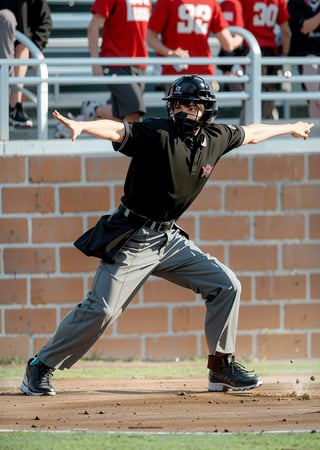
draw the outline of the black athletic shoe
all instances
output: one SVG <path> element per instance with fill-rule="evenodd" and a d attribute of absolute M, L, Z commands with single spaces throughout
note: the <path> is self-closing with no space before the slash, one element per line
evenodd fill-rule
<path fill-rule="evenodd" d="M 16 104 L 13 108 L 9 106 L 9 123 L 17 128 L 31 128 L 33 127 L 33 123 L 32 121 L 24 111 L 21 103 L 16 103 Z"/>
<path fill-rule="evenodd" d="M 33 360 L 33 358 L 28 361 L 23 381 L 20 387 L 20 389 L 23 393 L 31 396 L 56 395 L 54 388 L 50 384 L 51 379 L 54 369 L 50 368 L 44 364 L 40 362 L 36 365 L 29 365 Z"/>
<path fill-rule="evenodd" d="M 252 375 L 253 371 L 249 371 L 245 369 L 242 365 L 236 362 L 234 356 L 231 355 L 225 358 L 224 367 L 220 371 L 216 371 L 210 370 L 209 374 L 208 391 L 214 392 L 231 390 L 236 391 L 241 391 L 250 390 L 262 385 L 262 381 L 259 376 L 253 374 Z"/>

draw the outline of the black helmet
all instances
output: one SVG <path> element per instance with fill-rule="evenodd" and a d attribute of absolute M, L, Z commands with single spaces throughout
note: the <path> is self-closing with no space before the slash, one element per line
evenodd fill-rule
<path fill-rule="evenodd" d="M 199 123 L 200 127 L 205 127 L 211 124 L 217 115 L 218 110 L 217 101 L 214 90 L 209 83 L 205 82 L 205 80 L 199 76 L 195 75 L 185 75 L 173 82 L 168 91 L 168 95 L 162 99 L 167 101 L 167 109 L 169 117 L 173 119 L 172 108 L 172 100 L 192 101 L 196 103 L 200 103 L 204 105 L 205 111 Z"/>

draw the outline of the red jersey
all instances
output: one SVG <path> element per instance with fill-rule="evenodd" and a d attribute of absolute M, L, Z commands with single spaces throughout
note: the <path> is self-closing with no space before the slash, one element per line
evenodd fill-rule
<path fill-rule="evenodd" d="M 96 0 L 90 10 L 95 13 L 105 18 L 102 34 L 102 43 L 100 53 L 100 57 L 147 57 L 148 53 L 146 43 L 146 36 L 148 21 L 151 13 L 152 5 L 152 0 Z"/>
<path fill-rule="evenodd" d="M 276 48 L 277 47 L 275 31 L 274 30 L 276 24 L 280 25 L 285 22 L 288 21 L 289 17 L 287 9 L 287 0 L 266 0 L 262 1 L 254 0 L 239 0 L 242 2 L 243 10 L 243 16 L 246 29 L 254 35 L 258 42 L 260 47 Z"/>
<path fill-rule="evenodd" d="M 242 7 L 240 0 L 225 0 L 220 3 L 220 5 L 222 10 L 225 18 L 229 24 L 231 26 L 235 26 L 239 27 L 244 28 L 243 12 Z"/>
<path fill-rule="evenodd" d="M 189 51 L 189 57 L 212 57 L 208 42 L 210 33 L 217 33 L 228 27 L 220 6 L 216 0 L 157 0 L 149 22 L 149 28 L 160 35 L 164 45 L 171 49 L 181 48 Z M 162 73 L 165 75 L 178 74 L 180 75 L 197 73 L 202 74 L 215 74 L 214 66 L 209 65 L 190 65 L 187 69 L 177 72 L 172 65 L 164 65 Z"/>

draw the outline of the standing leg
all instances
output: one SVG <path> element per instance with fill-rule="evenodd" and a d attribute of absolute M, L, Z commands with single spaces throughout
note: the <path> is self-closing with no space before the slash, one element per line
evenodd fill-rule
<path fill-rule="evenodd" d="M 100 263 L 91 290 L 84 301 L 67 314 L 58 327 L 55 334 L 44 347 L 42 347 L 35 359 L 29 361 L 21 390 L 29 395 L 55 395 L 54 389 L 50 384 L 50 377 L 54 368 L 64 369 L 69 368 L 86 353 L 97 340 L 108 326 L 123 312 L 139 289 L 145 282 L 159 262 L 161 251 L 167 240 L 166 235 L 149 231 L 142 227 L 134 236 L 119 252 L 116 256 L 114 264 Z"/>
<path fill-rule="evenodd" d="M 169 239 L 159 266 L 155 269 L 154 274 L 201 294 L 206 303 L 205 331 L 209 352 L 208 362 L 209 374 L 209 382 L 208 387 L 209 391 L 221 391 L 226 389 L 239 390 L 246 390 L 255 388 L 262 384 L 261 379 L 255 375 L 250 374 L 245 368 L 235 362 L 234 355 L 237 327 L 241 286 L 234 273 L 215 258 L 205 254 L 191 242 L 181 236 Z"/>

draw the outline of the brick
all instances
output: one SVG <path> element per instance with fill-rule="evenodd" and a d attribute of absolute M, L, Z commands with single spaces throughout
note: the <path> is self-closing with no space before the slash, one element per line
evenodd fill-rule
<path fill-rule="evenodd" d="M 90 216 L 88 219 L 88 226 L 84 228 L 80 234 L 83 234 L 81 233 L 87 231 L 85 230 L 92 228 L 90 227 L 94 227 L 100 218 L 102 216 L 98 215 L 100 216 L 93 215 L 95 216 Z"/>
<path fill-rule="evenodd" d="M 253 337 L 248 334 L 238 334 L 237 336 L 235 354 L 238 361 L 242 359 L 247 360 L 253 356 Z M 204 334 L 201 339 L 201 356 L 207 357 L 208 353 L 209 353 L 205 336 Z M 207 359 L 206 359 L 204 364 L 204 368 L 206 367 Z"/>
<path fill-rule="evenodd" d="M 190 239 L 193 240 L 195 239 L 195 218 L 194 216 L 190 217 L 191 216 L 187 217 L 183 216 L 177 221 L 177 225 L 183 228 L 188 234 Z"/>
<path fill-rule="evenodd" d="M 52 278 L 31 278 L 31 301 L 33 305 L 48 304 L 62 304 L 81 301 L 83 298 L 83 279 L 79 277 L 75 278 L 69 277 L 66 278 L 58 277 Z"/>
<path fill-rule="evenodd" d="M 283 186 L 283 208 L 287 210 L 302 209 L 320 209 L 320 184 L 305 184 L 293 185 L 289 184 Z"/>
<path fill-rule="evenodd" d="M 280 310 L 279 305 L 262 305 L 256 306 L 246 305 L 242 305 L 240 309 L 238 327 L 239 330 L 256 330 L 278 328 L 280 325 Z"/>
<path fill-rule="evenodd" d="M 256 289 L 256 300 L 288 300 L 305 298 L 307 282 L 306 275 L 292 274 L 290 275 L 270 275 L 257 276 L 255 277 Z"/>
<path fill-rule="evenodd" d="M 241 301 L 248 301 L 252 300 L 253 296 L 252 291 L 252 277 L 248 276 L 244 276 L 242 275 L 238 277 L 241 284 L 241 289 L 242 287 L 241 294 Z"/>
<path fill-rule="evenodd" d="M 301 243 L 297 244 L 283 244 L 283 265 L 284 269 L 320 269 L 320 244 L 304 244 Z"/>
<path fill-rule="evenodd" d="M 223 263 L 225 258 L 225 249 L 224 245 L 212 245 L 204 244 L 200 246 L 201 250 L 205 253 L 207 253 L 213 256 Z"/>
<path fill-rule="evenodd" d="M 30 353 L 29 340 L 27 336 L 20 336 L 8 337 L 2 336 L 0 339 L 1 357 L 0 355 L 1 361 L 11 360 L 14 358 L 26 359 L 26 358 Z"/>
<path fill-rule="evenodd" d="M 305 334 L 299 333 L 295 333 L 291 334 L 262 334 L 257 336 L 257 357 L 260 359 L 285 360 L 304 359 L 308 357 L 307 350 L 307 339 Z"/>
<path fill-rule="evenodd" d="M 3 188 L 2 193 L 2 207 L 3 213 L 47 213 L 54 212 L 55 207 L 54 202 L 54 189 L 50 187 L 12 187 L 10 188 Z"/>
<path fill-rule="evenodd" d="M 130 163 L 130 158 L 129 158 L 117 153 L 116 153 L 110 157 L 106 157 L 105 155 L 102 157 L 88 157 L 85 162 L 86 168 L 86 177 L 87 181 L 91 182 L 104 181 L 114 181 L 119 180 L 122 182 L 124 179 Z"/>
<path fill-rule="evenodd" d="M 192 211 L 202 211 L 219 210 L 222 208 L 221 193 L 221 186 L 207 184 L 204 189 L 192 204 Z"/>
<path fill-rule="evenodd" d="M 311 214 L 309 219 L 310 227 L 309 231 L 309 235 L 311 239 L 320 239 L 320 214 Z"/>
<path fill-rule="evenodd" d="M 14 218 L 4 218 L 0 219 L 0 243 L 6 243 L 6 244 L 28 242 L 28 223 L 26 218 L 20 218 L 16 217 Z"/>
<path fill-rule="evenodd" d="M 142 359 L 142 352 L 141 341 L 140 337 L 134 337 L 126 338 L 118 337 L 120 338 L 101 337 L 88 351 L 85 355 L 85 358 L 96 359 L 119 360 L 119 359 L 123 360 Z"/>
<path fill-rule="evenodd" d="M 4 265 L 5 273 L 9 274 L 22 273 L 26 273 L 30 274 L 37 273 L 51 273 L 55 271 L 55 258 L 54 249 L 42 247 L 40 248 L 34 248 L 30 247 L 26 248 L 19 247 L 21 248 L 7 248 L 4 252 Z"/>
<path fill-rule="evenodd" d="M 226 181 L 230 180 L 235 181 L 247 181 L 249 176 L 249 159 L 246 157 L 239 157 L 233 156 L 231 157 L 224 157 L 220 159 L 217 165 L 214 170 L 213 177 L 214 181 Z"/>
<path fill-rule="evenodd" d="M 48 341 L 51 337 L 51 334 L 50 334 L 46 336 L 48 337 L 40 337 L 34 336 L 32 340 L 33 341 L 31 344 L 31 339 L 29 339 L 31 348 L 28 356 L 27 354 L 23 357 L 32 357 L 39 352 L 39 351 Z"/>
<path fill-rule="evenodd" d="M 173 308 L 173 313 L 172 328 L 174 332 L 201 330 L 204 326 L 204 322 L 206 309 L 204 304 L 202 305 L 197 305 L 177 307 Z"/>
<path fill-rule="evenodd" d="M 35 334 L 52 333 L 56 327 L 56 310 L 53 308 L 44 309 L 46 308 L 36 309 L 27 308 L 25 309 L 11 309 L 6 311 L 5 318 L 6 333 L 11 334 Z"/>
<path fill-rule="evenodd" d="M 269 156 L 262 155 L 258 155 L 253 158 L 253 175 L 255 181 L 265 181 L 296 180 L 302 180 L 305 174 L 304 167 L 304 155 L 297 155 L 291 154 L 289 155 L 273 155 Z"/>
<path fill-rule="evenodd" d="M 169 360 L 176 359 L 178 356 L 180 359 L 185 358 L 190 358 L 197 354 L 197 337 L 192 335 L 183 335 L 185 336 L 175 335 L 177 336 L 172 336 L 146 337 L 146 359 L 157 360 Z"/>
<path fill-rule="evenodd" d="M 229 252 L 229 265 L 232 270 L 237 270 L 241 271 L 250 270 L 254 271 L 267 270 L 276 270 L 278 266 L 277 245 L 235 245 L 230 247 Z"/>
<path fill-rule="evenodd" d="M 99 211 L 108 210 L 110 206 L 110 188 L 103 186 L 81 186 L 77 187 L 60 187 L 60 212 L 64 213 L 69 212 L 78 212 Z"/>
<path fill-rule="evenodd" d="M 18 304 L 22 305 L 26 304 L 27 298 L 27 283 L 26 279 L 18 278 L 14 278 L 6 279 L 2 277 L 0 280 L 0 305 L 11 305 Z"/>
<path fill-rule="evenodd" d="M 236 345 L 236 349 L 235 353 L 238 360 L 243 358 L 246 359 L 251 358 L 253 355 L 253 340 L 252 336 L 248 335 L 242 335 L 242 334 L 237 336 Z"/>
<path fill-rule="evenodd" d="M 255 221 L 256 239 L 303 239 L 305 236 L 305 219 L 304 215 L 300 214 L 294 215 L 257 215 Z"/>
<path fill-rule="evenodd" d="M 278 207 L 277 202 L 277 186 L 264 186 L 251 184 L 253 185 L 242 186 L 238 185 L 230 186 L 226 187 L 226 209 L 230 211 L 262 211 L 274 210 Z"/>
<path fill-rule="evenodd" d="M 311 343 L 312 353 L 310 356 L 313 358 L 320 358 L 320 333 L 312 333 L 311 338 Z"/>
<path fill-rule="evenodd" d="M 318 154 L 310 154 L 309 157 L 309 179 L 312 180 L 319 180 L 320 178 L 320 155 Z"/>
<path fill-rule="evenodd" d="M 293 304 L 285 305 L 285 328 L 289 330 L 294 329 L 298 329 L 319 328 L 320 320 L 320 302 L 311 304 L 306 302 L 303 304 Z"/>
<path fill-rule="evenodd" d="M 230 241 L 235 240 L 247 240 L 250 236 L 250 218 L 247 216 L 240 216 L 236 217 L 232 216 L 216 216 L 212 217 L 206 216 L 202 216 L 200 223 L 200 239 L 205 241 L 220 240 Z"/>
<path fill-rule="evenodd" d="M 120 202 L 123 195 L 123 183 L 119 184 L 114 186 L 114 194 L 115 202 L 113 206 L 116 208 L 117 207 L 120 205 Z"/>
<path fill-rule="evenodd" d="M 60 264 L 62 273 L 81 273 L 96 272 L 97 268 L 100 261 L 97 257 L 88 257 L 82 253 L 74 247 L 69 247 L 65 248 L 60 248 Z"/>
<path fill-rule="evenodd" d="M 32 241 L 35 243 L 52 242 L 56 243 L 61 242 L 73 242 L 82 232 L 82 217 L 41 217 L 32 219 Z"/>
<path fill-rule="evenodd" d="M 320 298 L 320 273 L 314 273 L 310 275 L 311 293 L 311 298 L 314 299 L 319 300 Z"/>
<path fill-rule="evenodd" d="M 24 182 L 26 178 L 25 163 L 25 157 L 21 157 L 17 156 L 13 157 L 5 157 L 1 156 L 0 175 L 0 183 L 6 184 L 13 183 L 20 183 Z"/>
<path fill-rule="evenodd" d="M 118 332 L 121 334 L 135 334 L 158 333 L 166 333 L 168 330 L 168 308 L 159 307 L 149 308 L 145 307 L 139 308 L 128 308 L 122 315 L 118 321 Z"/>
<path fill-rule="evenodd" d="M 42 156 L 29 157 L 29 179 L 30 183 L 44 183 L 73 182 L 81 180 L 81 159 L 77 156 Z"/>
<path fill-rule="evenodd" d="M 195 301 L 196 295 L 193 291 L 179 286 L 175 284 L 169 282 L 165 280 L 156 280 L 152 279 L 147 281 L 143 288 L 143 295 L 144 303 L 169 303 L 186 302 L 190 302 Z"/>

